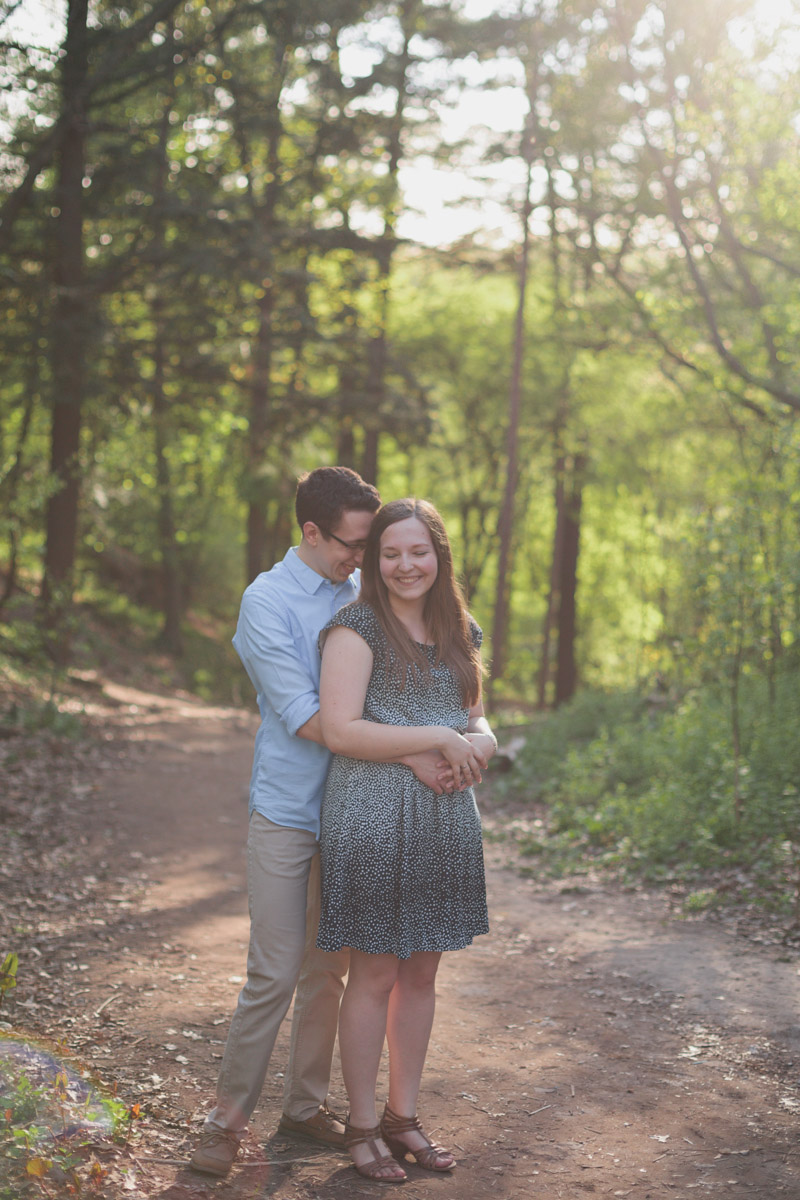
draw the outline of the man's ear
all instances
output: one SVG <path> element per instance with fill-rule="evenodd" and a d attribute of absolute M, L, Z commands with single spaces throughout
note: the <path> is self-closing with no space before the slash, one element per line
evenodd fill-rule
<path fill-rule="evenodd" d="M 313 522 L 307 520 L 302 527 L 302 532 L 303 538 L 311 547 L 316 547 L 321 536 L 320 528 Z"/>

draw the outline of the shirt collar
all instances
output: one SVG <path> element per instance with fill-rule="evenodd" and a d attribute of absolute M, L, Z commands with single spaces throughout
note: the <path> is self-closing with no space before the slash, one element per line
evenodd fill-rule
<path fill-rule="evenodd" d="M 287 552 L 283 560 L 285 565 L 295 579 L 308 594 L 316 594 L 324 584 L 329 584 L 337 593 L 340 588 L 355 587 L 357 583 L 357 577 L 353 575 L 349 576 L 347 580 L 340 584 L 334 584 L 305 563 L 299 558 L 296 547 L 291 547 Z"/>

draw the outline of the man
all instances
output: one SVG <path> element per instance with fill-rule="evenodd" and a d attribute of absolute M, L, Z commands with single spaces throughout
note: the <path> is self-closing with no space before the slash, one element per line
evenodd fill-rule
<path fill-rule="evenodd" d="M 218 1176 L 228 1174 L 238 1152 L 242 1133 L 259 1097 L 280 1025 L 296 990 L 289 1065 L 286 1074 L 280 1131 L 338 1147 L 344 1147 L 344 1125 L 326 1105 L 339 1005 L 349 958 L 346 951 L 330 954 L 315 949 L 319 909 L 319 814 L 330 757 L 320 735 L 318 632 L 340 607 L 356 598 L 364 544 L 380 500 L 377 490 L 346 467 L 317 469 L 299 479 L 295 510 L 302 533 L 301 543 L 245 590 L 233 643 L 257 692 L 261 721 L 256 737 L 250 792 L 248 846 L 248 884 L 251 928 L 246 978 L 230 1028 L 217 1086 L 217 1103 L 205 1121 L 202 1138 L 190 1161 L 193 1168 Z M 403 759 L 423 781 L 439 792 L 437 755 Z"/>

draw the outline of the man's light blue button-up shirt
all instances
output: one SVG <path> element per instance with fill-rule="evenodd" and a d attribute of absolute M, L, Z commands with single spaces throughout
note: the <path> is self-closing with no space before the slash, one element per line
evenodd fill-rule
<path fill-rule="evenodd" d="M 317 642 L 319 631 L 342 606 L 356 598 L 359 585 L 358 571 L 342 584 L 334 584 L 301 561 L 292 547 L 281 562 L 257 576 L 244 592 L 233 643 L 256 691 L 262 721 L 256 736 L 250 791 L 250 812 L 257 811 L 275 824 L 308 830 L 319 836 L 321 802 L 331 754 L 320 744 L 295 736 L 297 731 L 319 710 L 320 658 Z"/>

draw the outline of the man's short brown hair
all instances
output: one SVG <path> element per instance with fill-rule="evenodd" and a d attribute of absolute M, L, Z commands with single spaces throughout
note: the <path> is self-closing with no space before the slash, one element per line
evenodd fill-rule
<path fill-rule="evenodd" d="M 301 476 L 298 482 L 295 504 L 296 517 L 301 529 L 307 521 L 311 521 L 324 531 L 334 530 L 341 520 L 344 512 L 354 510 L 375 513 L 381 506 L 380 495 L 374 486 L 365 482 L 355 471 L 341 466 L 317 468 Z"/>

